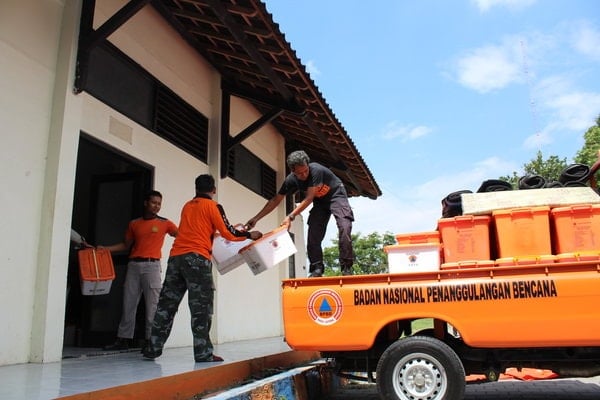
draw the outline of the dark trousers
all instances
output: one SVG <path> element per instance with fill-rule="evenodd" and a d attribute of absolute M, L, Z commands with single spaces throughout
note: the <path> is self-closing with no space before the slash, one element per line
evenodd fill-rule
<path fill-rule="evenodd" d="M 339 253 L 340 267 L 351 266 L 354 259 L 351 234 L 352 230 L 352 224 L 354 220 L 353 212 L 348 202 L 347 198 L 343 197 L 335 198 L 327 205 L 322 205 L 314 202 L 308 218 L 307 249 L 308 257 L 311 265 L 310 272 L 317 266 L 322 269 L 323 253 L 321 245 L 325 235 L 327 225 L 332 214 L 335 218 L 338 230 Z"/>

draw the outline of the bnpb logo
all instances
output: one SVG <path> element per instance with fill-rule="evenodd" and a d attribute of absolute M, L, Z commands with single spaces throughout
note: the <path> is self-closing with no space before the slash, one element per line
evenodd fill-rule
<path fill-rule="evenodd" d="M 342 315 L 343 307 L 342 299 L 338 293 L 330 289 L 319 289 L 310 296 L 308 300 L 308 312 L 311 319 L 319 325 L 331 325 L 337 322 Z"/>

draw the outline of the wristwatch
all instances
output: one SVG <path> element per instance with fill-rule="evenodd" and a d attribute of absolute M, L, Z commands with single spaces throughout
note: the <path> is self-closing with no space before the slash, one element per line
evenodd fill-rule
<path fill-rule="evenodd" d="M 293 213 L 289 213 L 291 214 L 288 214 L 288 218 L 292 221 L 296 218 L 295 217 Z"/>

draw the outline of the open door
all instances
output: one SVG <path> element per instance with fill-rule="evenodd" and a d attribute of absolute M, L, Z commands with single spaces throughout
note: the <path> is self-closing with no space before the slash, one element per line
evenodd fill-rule
<path fill-rule="evenodd" d="M 80 234 L 92 245 L 109 245 L 122 241 L 129 221 L 141 215 L 144 193 L 152 189 L 153 168 L 147 165 L 82 134 L 80 140 L 77 165 L 72 228 Z M 104 295 L 82 295 L 79 279 L 79 273 L 76 247 L 70 253 L 68 279 L 68 293 L 66 305 L 64 347 L 101 347 L 114 341 L 121 315 L 122 298 L 128 253 L 113 254 L 113 262 L 116 276 L 109 293 Z M 136 335 L 143 339 L 143 300 L 138 311 L 139 329 L 136 325 Z"/>

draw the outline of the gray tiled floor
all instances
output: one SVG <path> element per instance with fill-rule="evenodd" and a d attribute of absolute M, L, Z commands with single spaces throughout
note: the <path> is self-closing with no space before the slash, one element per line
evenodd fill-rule
<path fill-rule="evenodd" d="M 60 362 L 43 364 L 23 364 L 0 367 L 0 400 L 45 400 L 117 386 L 207 368 L 224 363 L 195 363 L 191 346 L 182 348 L 165 349 L 162 356 L 153 361 L 143 360 L 140 353 L 136 351 L 104 355 L 76 357 L 64 359 Z M 290 350 L 281 337 L 256 340 L 233 342 L 215 346 L 215 353 L 225 358 L 224 364 L 285 352 Z"/>

